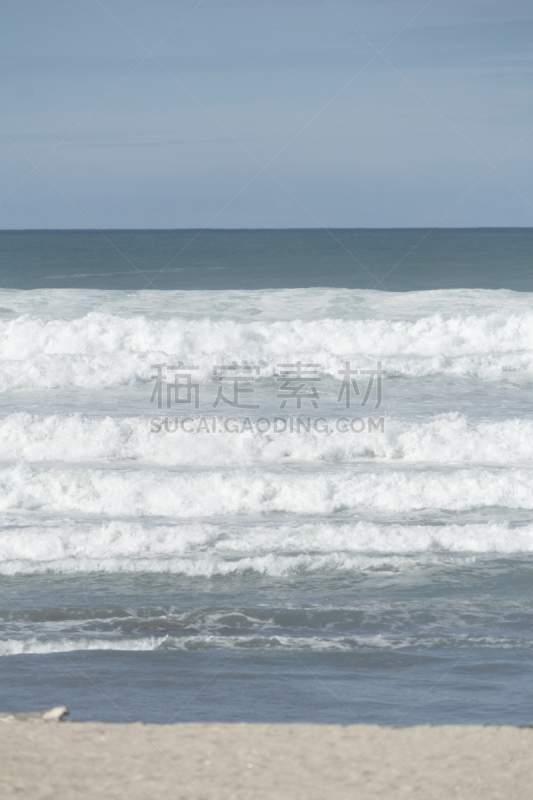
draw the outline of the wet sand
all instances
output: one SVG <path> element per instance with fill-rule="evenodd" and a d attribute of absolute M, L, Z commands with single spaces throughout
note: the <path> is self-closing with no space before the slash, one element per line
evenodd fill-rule
<path fill-rule="evenodd" d="M 372 726 L 237 724 L 188 724 L 164 725 L 46 722 L 41 719 L 21 720 L 0 716 L 0 797 L 9 798 L 68 800 L 72 798 L 150 800 L 156 798 L 218 800 L 268 800 L 282 798 L 286 800 L 353 800 L 411 798 L 435 800 L 454 798 L 523 800 L 531 795 L 533 783 L 533 728 L 466 726 L 424 726 L 400 729 Z"/>

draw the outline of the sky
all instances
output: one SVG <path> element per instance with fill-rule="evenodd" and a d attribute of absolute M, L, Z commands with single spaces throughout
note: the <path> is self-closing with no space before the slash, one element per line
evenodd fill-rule
<path fill-rule="evenodd" d="M 0 228 L 292 228 L 533 226 L 533 3 L 520 0 L 278 0 L 3 0 L 0 6 Z"/>

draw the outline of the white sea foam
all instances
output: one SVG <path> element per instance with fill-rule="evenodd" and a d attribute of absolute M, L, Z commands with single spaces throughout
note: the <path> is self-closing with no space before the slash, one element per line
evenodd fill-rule
<path fill-rule="evenodd" d="M 188 434 L 178 429 L 175 433 L 173 418 L 156 433 L 157 426 L 144 417 L 102 417 L 83 414 L 32 414 L 24 412 L 9 415 L 0 420 L 0 459 L 20 459 L 31 461 L 85 462 L 126 460 L 167 466 L 252 464 L 291 460 L 326 462 L 331 464 L 379 459 L 406 462 L 426 462 L 443 463 L 476 462 L 504 464 L 533 461 L 533 420 L 516 418 L 493 421 L 472 421 L 458 413 L 443 414 L 419 423 L 386 418 L 383 430 L 358 433 L 339 433 L 331 424 L 329 432 L 304 431 L 280 434 L 271 432 L 261 434 L 246 431 L 235 434 L 221 427 L 217 435 L 204 431 Z"/>
<path fill-rule="evenodd" d="M 533 525 L 512 526 L 504 522 L 427 525 L 407 525 L 374 523 L 367 521 L 342 524 L 322 521 L 267 524 L 236 522 L 169 524 L 155 524 L 116 520 L 104 523 L 60 520 L 43 520 L 39 523 L 3 518 L 0 536 L 0 573 L 6 575 L 52 572 L 65 573 L 88 572 L 165 572 L 201 577 L 236 574 L 251 571 L 266 575 L 279 576 L 304 572 L 331 571 L 400 570 L 411 569 L 422 560 L 424 564 L 445 563 L 450 555 L 533 553 Z"/>
<path fill-rule="evenodd" d="M 115 470 L 87 468 L 34 467 L 19 465 L 0 468 L 0 511 L 26 510 L 34 512 L 126 516 L 167 516 L 186 519 L 234 514 L 340 514 L 372 509 L 387 513 L 436 509 L 462 511 L 477 508 L 533 509 L 533 470 L 521 468 L 456 468 L 396 469 L 338 470 L 286 471 L 281 468 L 275 469 L 178 470 L 134 469 Z"/>
<path fill-rule="evenodd" d="M 352 637 L 335 638 L 280 636 L 233 636 L 201 635 L 178 637 L 140 637 L 133 639 L 119 638 L 115 639 L 99 637 L 69 637 L 42 639 L 35 637 L 24 639 L 7 639 L 0 643 L 0 657 L 10 655 L 45 654 L 99 650 L 103 651 L 150 652 L 158 650 L 197 650 L 228 649 L 295 650 L 344 651 L 375 646 L 384 647 L 388 643 L 381 637 L 369 637 L 360 641 Z M 371 638 L 377 639 L 374 646 Z"/>
<path fill-rule="evenodd" d="M 191 319 L 178 314 L 155 318 L 139 314 L 126 316 L 94 311 L 73 319 L 51 319 L 33 314 L 0 318 L 0 390 L 33 387 L 61 387 L 76 386 L 92 388 L 150 381 L 151 364 L 181 360 L 199 366 L 198 379 L 211 381 L 213 364 L 235 360 L 261 366 L 264 377 L 275 374 L 278 364 L 299 360 L 320 364 L 323 372 L 336 377 L 345 360 L 357 360 L 357 366 L 366 367 L 380 357 L 391 376 L 465 375 L 495 380 L 511 372 L 533 373 L 533 312 L 529 306 L 515 302 L 511 308 L 493 309 L 483 315 L 470 310 L 450 316 L 441 312 L 423 315 L 423 304 L 414 319 L 412 307 L 406 319 L 389 316 L 373 318 L 354 312 L 344 318 L 320 317 L 249 321 L 206 317 Z"/>

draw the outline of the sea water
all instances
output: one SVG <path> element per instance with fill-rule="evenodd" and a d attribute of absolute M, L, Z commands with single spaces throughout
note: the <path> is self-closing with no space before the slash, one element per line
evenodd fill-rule
<path fill-rule="evenodd" d="M 0 708 L 22 711 L 66 703 L 75 719 L 174 721 L 297 721 L 409 725 L 419 723 L 531 723 L 533 714 L 533 230 L 3 232 L 0 244 Z"/>

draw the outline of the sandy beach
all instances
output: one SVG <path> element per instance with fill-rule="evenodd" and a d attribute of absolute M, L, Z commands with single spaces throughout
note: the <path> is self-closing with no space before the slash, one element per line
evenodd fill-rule
<path fill-rule="evenodd" d="M 21 720 L 5 716 L 0 719 L 0 792 L 3 797 L 68 800 L 72 798 L 155 798 L 227 800 L 291 800 L 405 798 L 523 799 L 530 794 L 533 777 L 533 729 L 504 726 L 423 726 L 399 729 L 375 726 L 236 724 L 180 724 L 172 725 L 45 722 L 40 719 Z"/>

